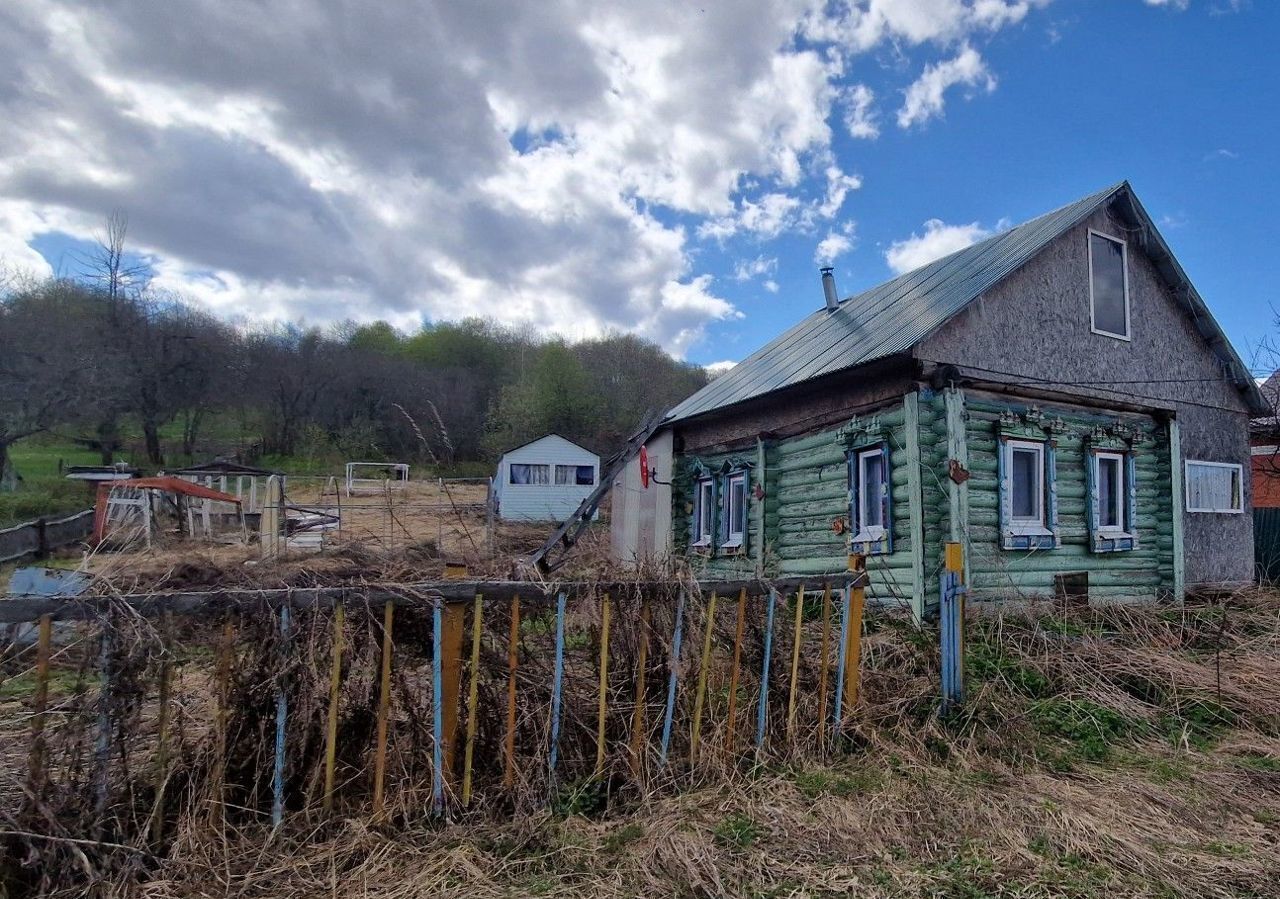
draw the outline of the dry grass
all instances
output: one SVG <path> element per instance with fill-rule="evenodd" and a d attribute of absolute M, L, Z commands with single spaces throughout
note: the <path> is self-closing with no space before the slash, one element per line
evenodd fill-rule
<path fill-rule="evenodd" d="M 567 774 L 549 798 L 541 775 L 545 704 L 532 691 L 520 746 L 524 790 L 512 798 L 501 792 L 496 766 L 481 772 L 480 806 L 447 822 L 431 819 L 423 785 L 424 724 L 412 703 L 420 665 L 406 664 L 397 681 L 389 825 L 371 826 L 361 776 L 376 655 L 376 616 L 353 618 L 353 675 L 345 691 L 344 732 L 356 746 L 343 769 L 351 780 L 336 819 L 324 820 L 313 803 L 293 810 L 284 830 L 272 836 L 259 814 L 229 814 L 226 829 L 209 825 L 207 733 L 195 726 L 183 739 L 192 780 L 160 845 L 116 831 L 135 850 L 83 847 L 12 837 L 5 844 L 10 876 L 57 896 L 242 897 L 595 896 L 1280 896 L 1280 594 L 1250 593 L 1184 607 L 1059 611 L 1048 608 L 971 617 L 968 638 L 969 701 L 954 719 L 938 719 L 936 643 L 895 613 L 868 618 L 862 696 L 856 725 L 833 753 L 818 752 L 806 737 L 790 749 L 775 713 L 774 740 L 766 756 L 723 758 L 723 704 L 708 707 L 707 758 L 695 772 L 687 764 L 687 736 L 675 742 L 675 763 L 661 775 L 651 766 L 643 786 L 617 774 L 621 757 L 611 758 L 608 787 L 580 773 L 594 701 L 587 648 L 569 665 Z M 260 745 L 270 704 L 269 629 L 245 635 L 260 651 L 243 650 L 235 700 L 238 741 Z M 293 784 L 296 794 L 314 797 L 315 746 L 300 739 Z M 74 802 L 60 793 L 47 799 L 64 825 L 36 822 L 29 829 L 74 839 Z M 324 694 L 308 681 L 295 687 L 297 715 L 316 722 Z M 183 683 L 183 702 L 195 719 L 208 685 L 196 664 Z M 261 782 L 230 771 L 242 804 L 260 806 Z M 320 636 L 307 643 L 301 668 L 324 668 L 325 644 Z M 806 658 L 801 720 L 811 720 L 814 664 Z M 572 610 L 575 632 L 592 633 L 594 609 L 584 601 Z M 401 634 L 407 648 L 424 639 L 420 624 L 408 619 Z M 620 609 L 618 632 L 624 659 L 631 618 Z M 146 818 L 150 797 L 139 792 L 134 817 Z M 546 670 L 533 668 L 527 686 L 535 692 Z M 790 658 L 785 642 L 774 659 Z"/>

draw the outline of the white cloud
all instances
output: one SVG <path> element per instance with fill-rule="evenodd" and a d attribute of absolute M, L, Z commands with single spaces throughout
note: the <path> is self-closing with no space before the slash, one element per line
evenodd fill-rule
<path fill-rule="evenodd" d="M 849 236 L 836 232 L 829 232 L 817 245 L 814 257 L 816 263 L 820 265 L 829 265 L 838 257 L 853 247 L 853 241 Z"/>
<path fill-rule="evenodd" d="M 1165 7 L 1181 11 L 1187 9 L 1189 5 L 1189 0 L 1144 0 L 1146 5 L 1154 7 Z"/>
<path fill-rule="evenodd" d="M 762 285 L 767 292 L 775 294 L 779 292 L 780 286 L 776 281 L 771 279 L 764 281 Z"/>
<path fill-rule="evenodd" d="M 784 234 L 832 232 L 821 242 L 834 252 L 852 232 L 830 228 L 863 182 L 833 155 L 832 121 L 867 139 L 879 131 L 872 90 L 848 81 L 854 56 L 881 46 L 933 44 L 931 53 L 962 54 L 924 72 L 944 85 L 919 99 L 919 122 L 939 113 L 947 86 L 994 84 L 983 63 L 964 70 L 968 38 L 1019 23 L 1040 0 L 867 0 L 832 5 L 808 0 L 758 0 L 675 9 L 663 0 L 603 3 L 562 0 L 510 5 L 497 17 L 485 6 L 428 0 L 414 16 L 353 0 L 283 5 L 262 16 L 232 16 L 218 0 L 171 4 L 120 0 L 109 6 L 63 0 L 0 5 L 0 257 L 7 265 L 49 270 L 29 242 L 49 230 L 90 238 L 112 208 L 127 212 L 133 245 L 156 257 L 157 284 L 187 294 L 228 318 L 385 319 L 409 329 L 422 320 L 482 315 L 576 338 L 620 329 L 653 338 L 677 354 L 698 343 L 709 324 L 740 316 L 700 264 L 698 240 L 749 241 L 732 255 L 755 256 L 755 244 Z M 776 267 L 752 275 L 776 292 Z"/>
<path fill-rule="evenodd" d="M 778 261 L 776 257 L 766 258 L 761 254 L 753 259 L 745 260 L 740 260 L 735 264 L 733 278 L 740 282 L 747 281 L 760 276 L 774 273 L 777 269 Z"/>
<path fill-rule="evenodd" d="M 913 270 L 934 260 L 950 254 L 992 235 L 994 231 L 983 227 L 977 222 L 958 225 L 949 225 L 935 218 L 924 223 L 924 234 L 913 233 L 909 238 L 893 242 L 885 253 L 886 262 L 897 275 Z"/>
<path fill-rule="evenodd" d="M 712 378 L 722 375 L 737 365 L 737 361 L 727 360 L 722 360 L 705 365 L 704 368 Z"/>
<path fill-rule="evenodd" d="M 905 92 L 905 100 L 897 115 L 898 126 L 905 129 L 943 114 L 945 92 L 953 86 L 962 85 L 990 92 L 995 90 L 996 80 L 977 51 L 966 44 L 954 58 L 927 66 L 921 75 Z"/>
<path fill-rule="evenodd" d="M 1233 160 L 1239 158 L 1239 154 L 1227 148 L 1218 148 L 1209 153 L 1204 156 L 1204 161 L 1207 162 L 1225 160 Z"/>
<path fill-rule="evenodd" d="M 842 95 L 845 108 L 844 121 L 849 134 L 855 138 L 876 139 L 880 133 L 877 114 L 874 107 L 875 94 L 866 84 L 856 84 Z"/>

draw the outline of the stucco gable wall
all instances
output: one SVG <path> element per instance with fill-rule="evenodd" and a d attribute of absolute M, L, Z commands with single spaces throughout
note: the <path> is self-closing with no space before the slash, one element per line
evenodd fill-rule
<path fill-rule="evenodd" d="M 921 360 L 982 367 L 1016 376 L 990 374 L 991 379 L 1018 381 L 1017 376 L 1103 384 L 1066 384 L 1056 389 L 1098 399 L 1120 401 L 1174 410 L 1180 423 L 1183 458 L 1244 463 L 1247 507 L 1250 495 L 1248 464 L 1248 413 L 1239 391 L 1224 377 L 1217 358 L 1198 334 L 1192 321 L 1163 284 L 1136 237 L 1104 209 L 1051 243 L 1040 255 L 983 296 L 916 348 Z M 1183 513 L 1187 585 L 1248 581 L 1253 575 L 1252 519 L 1250 515 Z M 1132 341 L 1124 341 L 1091 332 L 1087 233 L 1089 228 L 1127 240 Z"/>

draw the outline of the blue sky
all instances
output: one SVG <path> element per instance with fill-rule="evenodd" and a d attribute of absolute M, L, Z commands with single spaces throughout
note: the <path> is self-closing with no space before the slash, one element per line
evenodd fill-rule
<path fill-rule="evenodd" d="M 114 17 L 77 3 L 34 0 L 0 16 L 0 260 L 8 270 L 66 273 L 113 208 L 128 214 L 131 246 L 155 264 L 156 284 L 246 325 L 278 318 L 312 323 L 385 318 L 402 327 L 474 314 L 572 339 L 613 331 L 636 332 L 699 364 L 738 360 L 822 302 L 817 267 L 829 258 L 845 296 L 939 253 L 1128 178 L 1242 355 L 1274 331 L 1272 287 L 1280 278 L 1272 234 L 1280 83 L 1270 59 L 1280 30 L 1280 4 L 1251 0 L 753 0 L 688 6 L 659 0 L 618 4 L 549 0 L 535 12 L 524 5 L 427 3 L 417 18 L 378 14 L 351 0 L 324 0 L 304 17 L 285 5 L 257 23 L 229 18 L 215 0 L 193 0 L 180 14 L 131 0 Z M 363 27 L 343 29 L 354 10 Z"/>

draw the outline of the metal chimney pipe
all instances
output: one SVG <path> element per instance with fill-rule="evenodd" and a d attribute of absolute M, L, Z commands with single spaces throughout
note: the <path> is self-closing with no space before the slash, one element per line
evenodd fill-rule
<path fill-rule="evenodd" d="M 833 271 L 833 267 L 821 267 L 821 277 L 827 311 L 832 312 L 838 309 L 839 301 Z"/>

